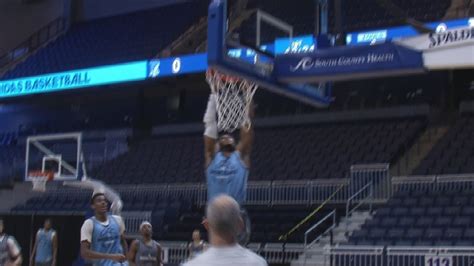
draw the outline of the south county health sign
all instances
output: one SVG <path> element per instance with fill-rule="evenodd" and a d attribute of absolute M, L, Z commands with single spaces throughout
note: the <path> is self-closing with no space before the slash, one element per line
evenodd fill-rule
<path fill-rule="evenodd" d="M 422 72 L 423 66 L 422 53 L 408 48 L 390 43 L 368 46 L 358 46 L 342 47 L 331 49 L 317 50 L 312 53 L 304 54 L 296 54 L 277 56 L 275 61 L 274 72 L 279 81 L 286 82 L 299 83 L 329 81 L 346 80 L 360 78 L 395 75 Z"/>

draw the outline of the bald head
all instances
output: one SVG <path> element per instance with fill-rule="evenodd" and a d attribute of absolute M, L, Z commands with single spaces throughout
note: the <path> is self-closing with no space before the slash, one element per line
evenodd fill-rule
<path fill-rule="evenodd" d="M 243 226 L 243 222 L 241 216 L 239 204 L 231 197 L 225 195 L 221 195 L 214 198 L 209 204 L 207 208 L 206 214 L 209 225 L 209 229 L 217 235 L 222 238 L 227 239 L 230 241 L 236 242 L 237 237 L 241 230 Z"/>

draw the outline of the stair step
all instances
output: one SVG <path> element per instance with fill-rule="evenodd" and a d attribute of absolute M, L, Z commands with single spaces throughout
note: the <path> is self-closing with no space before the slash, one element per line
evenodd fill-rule
<path fill-rule="evenodd" d="M 332 231 L 333 238 L 332 241 L 334 245 L 342 244 L 343 243 L 347 243 L 348 239 L 348 235 L 352 234 L 352 232 L 361 228 L 362 224 L 373 217 L 369 211 L 355 211 L 350 217 L 346 217 L 342 218 L 340 222 Z M 329 234 L 326 234 L 314 245 L 308 250 L 304 254 L 300 255 L 298 259 L 291 262 L 292 266 L 314 265 L 317 266 L 329 266 L 329 262 L 324 261 L 325 258 L 324 253 L 325 252 L 324 247 L 330 243 L 330 238 Z M 305 261 L 305 255 L 306 253 L 306 264 Z"/>

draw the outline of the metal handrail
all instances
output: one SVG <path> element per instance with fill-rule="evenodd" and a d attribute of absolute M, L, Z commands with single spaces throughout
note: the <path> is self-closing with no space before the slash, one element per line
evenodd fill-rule
<path fill-rule="evenodd" d="M 320 240 L 323 236 L 324 235 L 334 228 L 335 228 L 336 224 L 336 211 L 334 210 L 330 212 L 330 213 L 320 220 L 305 232 L 304 239 L 304 248 L 306 249 L 310 247 L 315 243 Z M 332 217 L 333 221 L 333 224 L 326 230 L 322 233 L 310 243 L 308 245 L 307 241 L 308 235 L 318 227 L 324 222 L 330 218 Z"/>
<path fill-rule="evenodd" d="M 367 184 L 358 191 L 351 196 L 347 201 L 346 206 L 346 217 L 348 217 L 363 204 L 364 204 L 367 199 L 373 199 L 373 182 L 370 182 Z M 355 198 L 367 189 L 368 188 L 370 189 L 369 194 L 365 199 L 361 200 L 357 206 L 355 206 L 352 210 L 348 210 L 350 209 L 350 204 L 353 200 Z M 369 201 L 370 205 L 370 210 L 372 210 L 372 201 Z"/>
<path fill-rule="evenodd" d="M 317 213 L 327 204 L 331 201 L 338 192 L 342 190 L 342 188 L 346 185 L 342 185 L 333 193 L 317 208 L 311 213 L 307 216 L 289 231 L 285 234 L 280 236 L 279 239 L 281 241 L 286 241 L 290 235 L 291 235 L 295 232 L 304 224 Z"/>

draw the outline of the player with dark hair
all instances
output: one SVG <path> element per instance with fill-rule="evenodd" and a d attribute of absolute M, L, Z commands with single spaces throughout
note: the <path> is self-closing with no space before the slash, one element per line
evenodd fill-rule
<path fill-rule="evenodd" d="M 129 262 L 131 266 L 162 266 L 162 259 L 161 257 L 162 249 L 159 243 L 152 239 L 152 227 L 151 222 L 145 221 L 141 223 L 139 230 L 142 237 L 141 239 L 134 240 L 131 245 L 128 256 Z"/>
<path fill-rule="evenodd" d="M 201 240 L 201 235 L 199 230 L 197 229 L 195 229 L 192 234 L 192 242 L 190 242 L 188 246 L 189 254 L 189 258 L 191 259 L 195 257 L 205 251 L 207 247 L 207 245 L 205 241 Z"/>
<path fill-rule="evenodd" d="M 2 219 L 0 219 L 0 265 L 5 266 L 20 266 L 23 260 L 21 253 L 21 249 L 13 236 L 7 235 L 4 231 L 4 223 Z"/>
<path fill-rule="evenodd" d="M 30 257 L 30 266 L 56 266 L 57 251 L 58 247 L 57 239 L 57 235 L 56 231 L 52 227 L 52 222 L 49 218 L 44 221 L 44 227 L 38 230 L 36 237 L 35 243 Z"/>
<path fill-rule="evenodd" d="M 104 193 L 94 193 L 91 199 L 91 206 L 94 211 L 94 216 L 85 221 L 81 229 L 81 255 L 84 259 L 92 261 L 94 266 L 111 266 L 128 265 L 126 255 L 128 248 L 124 236 L 125 226 L 121 217 L 116 215 L 108 215 L 109 205 Z"/>

